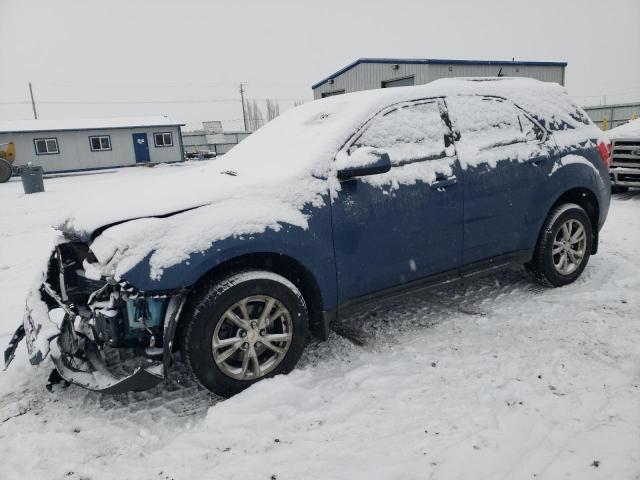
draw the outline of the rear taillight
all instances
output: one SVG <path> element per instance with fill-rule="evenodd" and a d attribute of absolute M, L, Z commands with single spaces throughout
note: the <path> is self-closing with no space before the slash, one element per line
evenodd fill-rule
<path fill-rule="evenodd" d="M 604 164 L 608 168 L 610 168 L 611 162 L 612 145 L 611 141 L 607 140 L 598 140 L 598 150 L 601 158 Z"/>

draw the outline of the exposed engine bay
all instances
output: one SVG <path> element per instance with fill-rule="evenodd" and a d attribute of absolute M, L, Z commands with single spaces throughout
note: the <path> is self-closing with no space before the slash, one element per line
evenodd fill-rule
<path fill-rule="evenodd" d="M 126 282 L 96 274 L 96 259 L 86 244 L 77 242 L 60 243 L 52 253 L 41 286 L 29 294 L 23 325 L 16 332 L 5 354 L 5 369 L 12 360 L 22 335 L 26 338 L 31 364 L 40 364 L 49 352 L 57 370 L 63 379 L 89 389 L 109 393 L 148 389 L 162 380 L 170 362 L 173 339 L 177 322 L 186 297 L 186 291 L 144 293 L 137 290 Z"/>

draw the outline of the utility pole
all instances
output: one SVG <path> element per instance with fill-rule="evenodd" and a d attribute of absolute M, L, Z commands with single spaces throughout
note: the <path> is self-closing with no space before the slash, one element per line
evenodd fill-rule
<path fill-rule="evenodd" d="M 32 86 L 31 82 L 29 80 L 29 83 L 28 83 L 31 101 L 34 117 L 34 119 L 38 119 L 36 107 L 33 93 Z"/>
<path fill-rule="evenodd" d="M 241 82 L 239 91 L 241 96 L 242 107 L 243 117 L 243 123 L 245 133 L 247 131 L 246 118 L 245 106 L 244 97 L 244 90 L 243 85 Z"/>

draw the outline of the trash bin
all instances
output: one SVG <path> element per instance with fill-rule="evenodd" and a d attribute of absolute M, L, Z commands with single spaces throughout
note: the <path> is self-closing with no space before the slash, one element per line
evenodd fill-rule
<path fill-rule="evenodd" d="M 44 192 L 43 173 L 43 168 L 40 166 L 25 165 L 25 166 L 20 167 L 20 174 L 25 194 L 29 194 L 41 192 Z"/>

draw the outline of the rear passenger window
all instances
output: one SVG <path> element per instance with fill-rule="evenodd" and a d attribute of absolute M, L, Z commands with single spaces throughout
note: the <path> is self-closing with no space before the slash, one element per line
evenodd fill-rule
<path fill-rule="evenodd" d="M 474 149 L 480 151 L 502 146 L 511 145 L 518 143 L 537 142 L 543 139 L 543 131 L 511 102 L 501 99 L 469 96 L 471 97 L 451 97 L 446 100 L 451 116 L 462 136 L 462 141 L 468 145 L 473 145 Z"/>
<path fill-rule="evenodd" d="M 396 165 L 422 160 L 440 158 L 445 156 L 444 136 L 447 131 L 441 118 L 437 102 L 430 102 L 399 107 L 373 119 L 368 127 L 350 147 L 350 153 L 361 147 L 370 147 L 384 149 L 389 155 L 391 162 Z"/>

